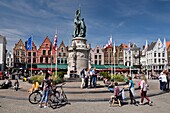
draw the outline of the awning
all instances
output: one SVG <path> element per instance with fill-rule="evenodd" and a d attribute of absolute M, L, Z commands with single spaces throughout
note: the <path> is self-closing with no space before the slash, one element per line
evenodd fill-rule
<path fill-rule="evenodd" d="M 37 64 L 37 68 L 43 69 L 41 68 L 47 69 L 45 68 L 51 69 L 49 68 L 55 69 L 56 67 L 56 65 L 52 64 L 53 65 L 47 64 Z M 69 65 L 65 64 L 58 64 L 57 67 L 57 69 L 67 69 L 67 66 Z"/>
<path fill-rule="evenodd" d="M 120 69 L 126 69 L 131 68 L 129 66 L 121 65 L 108 65 L 110 64 L 102 65 L 98 65 L 92 64 L 92 68 L 101 69 L 109 69 L 113 68 Z"/>

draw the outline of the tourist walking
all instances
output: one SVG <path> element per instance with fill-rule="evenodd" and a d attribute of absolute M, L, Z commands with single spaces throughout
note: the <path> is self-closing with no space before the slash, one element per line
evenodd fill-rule
<path fill-rule="evenodd" d="M 79 87 L 84 88 L 85 84 L 85 69 L 84 69 L 80 72 L 82 83 L 81 81 L 81 86 Z"/>
<path fill-rule="evenodd" d="M 140 87 L 141 100 L 140 105 L 141 105 L 145 104 L 143 102 L 145 97 L 147 100 L 149 105 L 151 105 L 152 102 L 147 95 L 147 86 L 148 86 L 147 82 L 147 78 L 145 76 L 144 74 L 141 78 Z"/>
<path fill-rule="evenodd" d="M 92 68 L 90 68 L 89 73 L 89 80 L 90 78 L 89 83 L 90 81 L 89 85 L 90 83 L 90 89 L 92 86 L 92 76 L 93 78 L 92 74 L 93 76 L 93 72 Z"/>
<path fill-rule="evenodd" d="M 95 67 L 92 71 L 92 77 L 93 87 L 96 88 L 97 80 L 97 73 Z"/>
<path fill-rule="evenodd" d="M 17 92 L 19 88 L 19 82 L 17 78 L 14 83 L 14 88 Z"/>
<path fill-rule="evenodd" d="M 131 99 L 130 104 L 138 105 L 137 104 L 135 98 L 135 92 L 134 83 L 132 79 L 132 77 L 128 77 L 129 83 L 127 87 L 129 88 L 129 91 L 130 101 Z"/>
<path fill-rule="evenodd" d="M 158 78 L 159 80 L 160 86 L 160 90 L 163 90 L 162 78 L 163 72 L 161 72 Z"/>
<path fill-rule="evenodd" d="M 89 77 L 89 71 L 87 71 L 87 67 L 84 71 L 85 77 L 85 84 L 84 88 L 88 88 L 88 84 L 89 80 L 88 81 Z"/>
<path fill-rule="evenodd" d="M 164 70 L 166 77 L 167 82 L 166 83 L 166 91 L 169 92 L 169 82 L 170 76 L 169 75 L 170 73 L 166 70 Z"/>

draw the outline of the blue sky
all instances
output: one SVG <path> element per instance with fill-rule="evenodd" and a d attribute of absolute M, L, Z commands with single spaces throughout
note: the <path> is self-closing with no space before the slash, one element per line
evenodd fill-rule
<path fill-rule="evenodd" d="M 124 42 L 126 44 L 130 41 L 135 43 L 139 46 L 145 45 L 145 39 L 150 43 L 157 40 L 159 38 L 163 41 L 164 36 L 168 42 L 170 39 L 170 0 L 0 0 L 0 34 L 7 37 L 7 49 L 12 50 L 15 44 L 21 39 L 25 41 L 32 35 L 35 43 L 38 47 L 43 42 L 46 36 L 50 37 L 51 41 L 55 34 L 57 28 L 58 34 L 58 45 L 63 40 L 66 45 L 71 41 L 72 36 L 74 29 L 74 19 L 75 11 L 81 6 L 81 17 L 85 18 L 85 22 L 87 27 L 87 32 L 86 37 L 88 42 L 94 47 L 98 45 L 102 46 L 106 44 L 111 34 L 117 46 Z"/>

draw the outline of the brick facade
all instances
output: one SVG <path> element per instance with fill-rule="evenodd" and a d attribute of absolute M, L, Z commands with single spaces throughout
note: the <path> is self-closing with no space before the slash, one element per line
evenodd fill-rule
<path fill-rule="evenodd" d="M 26 49 L 22 40 L 20 39 L 18 43 L 16 44 L 15 45 L 14 50 L 13 48 L 14 58 L 14 67 L 18 67 L 19 68 L 24 66 L 26 62 Z"/>

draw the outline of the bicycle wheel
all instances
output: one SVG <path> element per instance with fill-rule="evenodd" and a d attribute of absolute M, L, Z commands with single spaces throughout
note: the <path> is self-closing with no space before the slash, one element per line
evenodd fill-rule
<path fill-rule="evenodd" d="M 63 101 L 67 103 L 68 103 L 68 101 L 67 97 L 65 93 L 62 94 L 63 98 Z"/>
<path fill-rule="evenodd" d="M 54 94 L 53 93 L 50 97 L 49 102 L 48 101 L 49 107 L 50 107 L 54 109 L 56 109 L 58 106 L 60 101 L 56 95 Z"/>
<path fill-rule="evenodd" d="M 37 92 L 33 92 L 30 94 L 28 99 L 31 104 L 38 104 L 41 100 L 42 96 L 40 92 L 36 91 Z"/>

